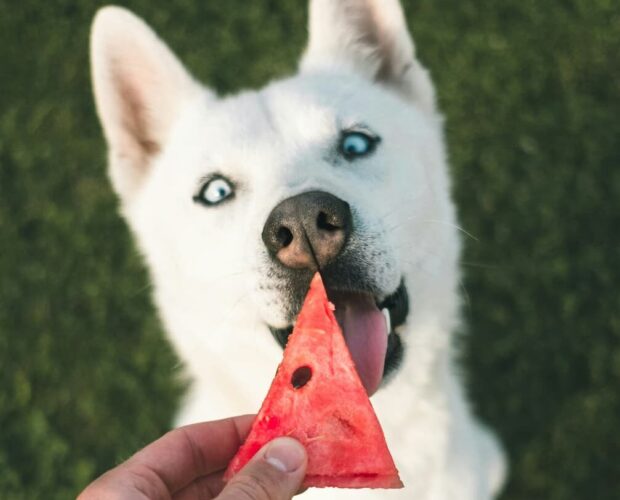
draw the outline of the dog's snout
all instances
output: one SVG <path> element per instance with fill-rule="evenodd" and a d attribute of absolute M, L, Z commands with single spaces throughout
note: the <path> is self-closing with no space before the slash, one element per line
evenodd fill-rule
<path fill-rule="evenodd" d="M 286 267 L 297 269 L 323 267 L 333 260 L 343 249 L 352 229 L 351 211 L 348 203 L 328 193 L 320 191 L 311 191 L 286 199 L 276 206 L 270 214 L 263 229 L 262 238 L 271 255 L 278 259 Z"/>

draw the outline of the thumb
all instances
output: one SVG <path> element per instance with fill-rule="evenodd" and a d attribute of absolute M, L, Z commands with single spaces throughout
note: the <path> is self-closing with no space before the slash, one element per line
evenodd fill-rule
<path fill-rule="evenodd" d="M 307 464 L 307 457 L 305 449 L 297 440 L 283 436 L 274 440 L 263 447 L 238 474 L 233 477 L 216 500 L 290 500 L 298 491 L 304 478 Z"/>

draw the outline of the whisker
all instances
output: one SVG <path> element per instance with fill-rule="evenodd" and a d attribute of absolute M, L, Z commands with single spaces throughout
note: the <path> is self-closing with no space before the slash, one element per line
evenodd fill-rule
<path fill-rule="evenodd" d="M 137 289 L 133 292 L 133 296 L 136 296 L 141 294 L 154 288 L 154 285 L 151 280 L 148 280 L 146 284 L 143 286 Z"/>
<path fill-rule="evenodd" d="M 391 232 L 401 227 L 405 224 L 412 221 L 416 220 L 420 220 L 423 222 L 431 222 L 439 224 L 443 224 L 454 228 L 461 232 L 468 237 L 477 242 L 481 241 L 475 236 L 457 224 L 452 223 L 452 222 L 435 219 L 424 219 L 420 216 L 411 216 L 400 221 L 395 225 L 385 229 L 387 232 Z"/>
<path fill-rule="evenodd" d="M 397 200 L 400 201 L 396 205 L 389 209 L 383 214 L 379 216 L 378 221 L 381 222 L 387 217 L 392 215 L 397 212 L 401 209 L 403 205 L 409 205 L 417 200 L 423 196 L 425 192 L 423 191 L 414 194 L 416 195 L 407 197 L 407 199 Z"/>
<path fill-rule="evenodd" d="M 475 262 L 466 261 L 462 260 L 460 263 L 463 267 L 467 267 L 484 269 L 495 270 L 501 270 L 502 266 L 495 265 L 491 264 L 487 264 Z"/>
<path fill-rule="evenodd" d="M 466 306 L 468 310 L 471 310 L 471 300 L 470 295 L 466 288 L 462 278 L 458 277 L 457 279 L 460 287 L 464 295 L 465 301 Z"/>
<path fill-rule="evenodd" d="M 400 208 L 400 207 L 396 206 L 398 207 L 393 207 L 393 208 L 389 210 L 385 213 L 380 216 L 378 220 L 381 222 L 386 218 L 389 216 L 390 216 L 397 212 Z"/>
<path fill-rule="evenodd" d="M 244 270 L 240 270 L 229 273 L 222 274 L 214 277 L 213 279 L 208 281 L 205 285 L 210 286 L 222 280 L 241 275 L 246 274 L 250 272 L 248 269 L 242 269 Z"/>
<path fill-rule="evenodd" d="M 462 292 L 462 296 L 464 297 L 466 307 L 470 310 L 471 308 L 471 298 L 469 293 L 461 277 L 457 276 L 458 285 Z M 430 270 L 421 265 L 420 261 L 416 262 L 411 260 L 405 259 L 405 263 L 415 267 L 419 270 L 423 272 L 432 277 L 436 277 L 437 273 Z M 428 252 L 425 252 L 425 255 L 433 255 Z"/>
<path fill-rule="evenodd" d="M 250 296 L 251 292 L 249 289 L 248 291 L 241 295 L 230 307 L 226 314 L 228 318 L 240 304 L 249 296 Z"/>
<path fill-rule="evenodd" d="M 450 222 L 442 220 L 432 219 L 426 219 L 427 221 L 436 223 L 443 224 L 450 226 L 460 231 L 467 236 L 473 239 L 474 241 L 479 242 L 479 239 L 471 233 L 465 230 L 464 228 L 457 224 Z"/>

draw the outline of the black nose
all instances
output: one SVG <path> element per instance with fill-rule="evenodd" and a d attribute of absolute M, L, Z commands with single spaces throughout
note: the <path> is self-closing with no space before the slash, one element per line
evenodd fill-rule
<path fill-rule="evenodd" d="M 347 240 L 352 228 L 350 207 L 347 203 L 328 193 L 320 191 L 311 191 L 286 199 L 276 206 L 268 217 L 262 232 L 262 238 L 269 252 L 284 265 L 290 268 L 310 268 L 323 267 L 334 259 L 342 250 Z"/>

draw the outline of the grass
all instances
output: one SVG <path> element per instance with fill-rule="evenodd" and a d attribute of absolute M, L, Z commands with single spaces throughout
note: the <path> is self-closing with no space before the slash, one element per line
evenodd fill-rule
<path fill-rule="evenodd" d="M 462 226 L 476 238 L 466 238 L 464 264 L 466 334 L 462 343 L 475 409 L 503 436 L 513 468 L 504 500 L 616 499 L 620 496 L 620 448 L 620 206 L 620 58 L 620 4 L 612 0 L 503 0 L 406 0 L 405 5 L 421 58 L 431 69 L 444 113 Z M 0 496 L 6 500 L 71 497 L 88 481 L 167 429 L 182 392 L 177 360 L 165 341 L 150 300 L 149 280 L 122 221 L 116 216 L 116 202 L 106 179 L 104 143 L 94 114 L 88 72 L 88 28 L 99 2 L 80 0 L 0 2 L 0 165 Z M 302 2 L 291 0 L 181 0 L 174 2 L 136 0 L 125 3 L 156 28 L 197 76 L 222 93 L 260 84 L 292 71 L 305 39 L 306 10 Z"/>

